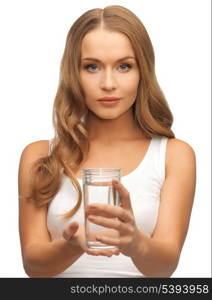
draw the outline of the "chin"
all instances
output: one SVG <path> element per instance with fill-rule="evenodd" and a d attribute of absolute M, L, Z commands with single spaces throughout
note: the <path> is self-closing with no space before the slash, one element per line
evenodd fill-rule
<path fill-rule="evenodd" d="M 106 120 L 111 120 L 116 119 L 122 115 L 120 114 L 115 113 L 117 114 L 114 113 L 112 114 L 113 113 L 109 113 L 107 114 L 100 114 L 96 115 L 98 118 Z"/>

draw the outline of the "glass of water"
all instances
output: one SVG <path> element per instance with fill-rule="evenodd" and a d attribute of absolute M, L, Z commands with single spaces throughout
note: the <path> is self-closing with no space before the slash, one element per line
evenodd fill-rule
<path fill-rule="evenodd" d="M 121 177 L 121 168 L 82 168 L 83 190 L 83 197 L 85 213 L 85 226 L 86 240 L 87 248 L 92 249 L 113 249 L 117 246 L 106 245 L 96 240 L 96 236 L 117 237 L 118 235 L 118 231 L 114 229 L 108 228 L 95 224 L 91 222 L 87 219 L 87 208 L 89 204 L 99 203 L 113 205 L 119 205 L 120 203 L 119 194 L 115 189 L 112 184 L 112 178 L 120 181 Z"/>

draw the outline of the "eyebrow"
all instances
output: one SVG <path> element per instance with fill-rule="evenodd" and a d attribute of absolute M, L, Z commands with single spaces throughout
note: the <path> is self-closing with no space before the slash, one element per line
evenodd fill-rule
<path fill-rule="evenodd" d="M 122 61 L 128 59 L 134 59 L 135 61 L 135 57 L 129 56 L 125 56 L 125 57 L 118 59 L 117 62 Z M 101 61 L 95 58 L 89 57 L 85 57 L 87 58 L 83 58 L 82 61 L 86 60 L 90 60 L 98 62 L 102 62 Z"/>

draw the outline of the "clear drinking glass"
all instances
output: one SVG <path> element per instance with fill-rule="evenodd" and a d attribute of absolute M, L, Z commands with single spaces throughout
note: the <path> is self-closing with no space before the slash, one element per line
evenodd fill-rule
<path fill-rule="evenodd" d="M 104 227 L 90 222 L 87 218 L 87 207 L 89 204 L 98 203 L 113 205 L 119 205 L 120 203 L 119 194 L 115 189 L 112 184 L 112 178 L 120 181 L 121 177 L 121 168 L 86 168 L 82 169 L 83 191 L 83 197 L 85 213 L 85 223 L 86 243 L 88 248 L 93 249 L 112 249 L 116 248 L 115 246 L 107 245 L 100 242 L 96 240 L 96 235 L 101 236 L 114 237 L 118 237 L 118 231 L 114 229 Z"/>

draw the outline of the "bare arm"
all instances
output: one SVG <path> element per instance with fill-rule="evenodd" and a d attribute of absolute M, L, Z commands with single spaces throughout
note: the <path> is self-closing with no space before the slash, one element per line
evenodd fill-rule
<path fill-rule="evenodd" d="M 23 151 L 20 160 L 18 177 L 19 199 L 19 228 L 22 254 L 23 264 L 26 273 L 31 277 L 51 277 L 63 271 L 77 260 L 85 251 L 79 246 L 70 244 L 62 237 L 54 241 L 51 240 L 46 224 L 47 207 L 46 205 L 38 209 L 33 202 L 26 201 L 26 195 L 28 195 L 29 187 L 29 180 L 30 176 L 29 171 L 31 164 L 40 157 L 48 155 L 48 141 L 39 141 L 29 144 Z"/>
<path fill-rule="evenodd" d="M 63 271 L 67 268 L 71 266 L 84 252 L 80 247 L 74 246 L 70 244 L 62 238 L 60 238 L 52 242 L 37 242 L 31 243 L 27 249 L 25 249 L 25 254 L 23 258 L 24 262 L 24 267 L 27 274 L 31 277 L 50 277 L 55 276 Z"/>
<path fill-rule="evenodd" d="M 144 234 L 140 233 L 140 240 L 142 241 L 132 257 L 132 259 L 139 270 L 147 276 L 152 277 L 170 277 L 175 270 L 177 266 L 182 248 L 184 243 L 188 228 L 195 193 L 196 175 L 196 169 L 195 154 L 192 148 L 187 144 L 181 141 L 173 139 L 169 141 L 167 152 L 167 159 L 166 178 L 161 193 L 161 201 L 158 219 L 154 233 L 151 238 L 145 236 Z"/>

